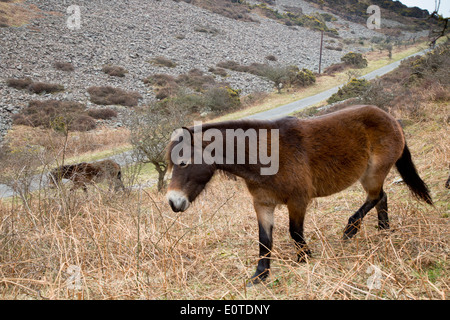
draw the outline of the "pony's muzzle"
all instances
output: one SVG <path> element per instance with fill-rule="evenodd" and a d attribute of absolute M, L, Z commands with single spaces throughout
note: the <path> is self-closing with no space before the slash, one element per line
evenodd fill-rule
<path fill-rule="evenodd" d="M 167 199 L 169 203 L 169 204 L 174 212 L 182 212 L 186 210 L 187 210 L 190 205 L 190 203 L 185 194 L 179 191 L 171 190 L 167 193 Z"/>

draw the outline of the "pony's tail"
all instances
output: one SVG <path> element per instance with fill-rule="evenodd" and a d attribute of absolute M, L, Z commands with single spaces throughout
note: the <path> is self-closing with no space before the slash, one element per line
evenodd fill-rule
<path fill-rule="evenodd" d="M 403 180 L 412 192 L 417 198 L 422 200 L 431 205 L 433 205 L 432 199 L 429 193 L 429 189 L 423 180 L 419 176 L 415 167 L 412 161 L 411 154 L 405 142 L 405 144 L 402 155 L 397 161 L 395 165 Z"/>

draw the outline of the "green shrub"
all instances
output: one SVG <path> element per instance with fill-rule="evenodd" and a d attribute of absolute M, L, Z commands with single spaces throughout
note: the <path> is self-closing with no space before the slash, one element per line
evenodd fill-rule
<path fill-rule="evenodd" d="M 337 21 L 337 18 L 334 16 L 328 13 L 321 13 L 320 15 L 322 16 L 324 20 L 328 22 L 333 21 Z"/>
<path fill-rule="evenodd" d="M 307 69 L 303 68 L 303 69 L 296 73 L 295 77 L 292 82 L 292 85 L 302 87 L 309 86 L 315 83 L 316 82 L 316 78 L 313 72 Z"/>
<path fill-rule="evenodd" d="M 329 103 L 333 103 L 362 95 L 365 91 L 366 92 L 370 85 L 370 82 L 364 79 L 358 79 L 354 78 L 344 86 L 339 89 L 337 93 L 333 94 L 327 101 Z"/>
<path fill-rule="evenodd" d="M 205 104 L 208 109 L 216 113 L 219 113 L 235 109 L 241 105 L 240 96 L 240 91 L 232 89 L 228 87 L 214 87 L 216 88 L 211 88 L 204 93 L 205 99 Z"/>
<path fill-rule="evenodd" d="M 363 57 L 361 53 L 358 53 L 350 52 L 348 53 L 342 57 L 341 56 L 341 61 L 348 65 L 358 68 L 363 68 L 367 67 L 368 63 L 368 61 Z"/>

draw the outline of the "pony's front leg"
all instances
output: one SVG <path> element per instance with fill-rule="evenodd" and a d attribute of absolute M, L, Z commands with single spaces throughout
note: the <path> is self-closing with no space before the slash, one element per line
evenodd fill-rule
<path fill-rule="evenodd" d="M 273 216 L 275 205 L 262 202 L 255 201 L 254 205 L 257 216 L 259 229 L 259 258 L 260 256 L 255 274 L 250 279 L 249 285 L 253 284 L 257 284 L 266 279 L 269 274 L 270 270 L 270 258 L 272 247 L 272 233 L 274 220 Z"/>

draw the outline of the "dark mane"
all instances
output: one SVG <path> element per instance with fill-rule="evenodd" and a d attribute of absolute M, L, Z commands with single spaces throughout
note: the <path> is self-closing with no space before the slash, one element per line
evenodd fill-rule
<path fill-rule="evenodd" d="M 222 131 L 228 129 L 234 129 L 232 130 L 241 129 L 245 130 L 252 129 L 276 129 L 283 125 L 287 121 L 294 119 L 299 120 L 294 117 L 285 117 L 275 120 L 252 120 L 248 119 L 234 120 L 220 122 L 216 122 L 206 123 L 202 124 L 202 132 L 211 129 L 218 129 Z M 175 145 L 179 143 L 178 141 L 170 141 L 166 148 L 165 154 L 165 158 L 168 164 L 169 173 L 173 166 L 173 162 L 171 159 L 171 153 Z M 194 132 L 194 126 L 186 128 L 192 133 Z"/>

